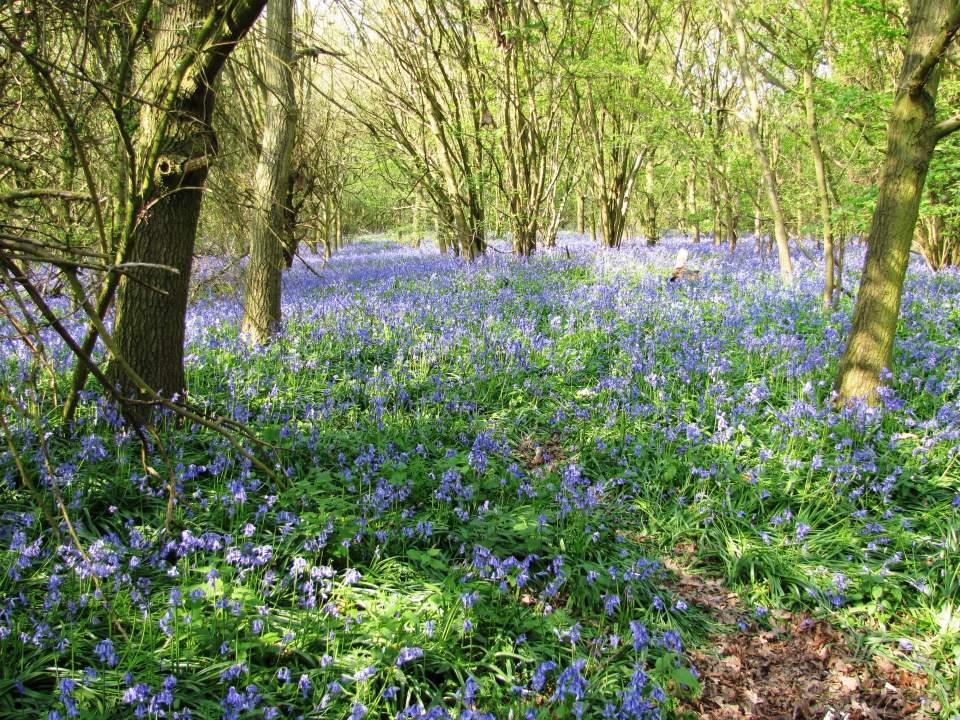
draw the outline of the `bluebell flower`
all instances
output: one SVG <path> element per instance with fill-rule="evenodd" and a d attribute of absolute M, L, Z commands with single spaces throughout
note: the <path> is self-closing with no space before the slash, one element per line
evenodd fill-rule
<path fill-rule="evenodd" d="M 395 663 L 398 668 L 412 661 L 423 657 L 424 653 L 423 649 L 418 647 L 402 647 L 399 652 Z"/>
<path fill-rule="evenodd" d="M 98 642 L 95 646 L 94 653 L 98 660 L 110 668 L 116 667 L 118 661 L 118 657 L 115 651 L 113 643 L 110 639 L 105 639 Z"/>

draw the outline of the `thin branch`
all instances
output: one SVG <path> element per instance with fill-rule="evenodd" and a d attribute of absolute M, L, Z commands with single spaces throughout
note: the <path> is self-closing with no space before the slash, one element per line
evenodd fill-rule
<path fill-rule="evenodd" d="M 10 191 L 0 194 L 0 203 L 13 205 L 25 200 L 44 198 L 52 198 L 69 201 L 88 202 L 93 202 L 94 198 L 90 195 L 86 193 L 72 191 L 64 189 L 52 188 L 33 188 Z"/>

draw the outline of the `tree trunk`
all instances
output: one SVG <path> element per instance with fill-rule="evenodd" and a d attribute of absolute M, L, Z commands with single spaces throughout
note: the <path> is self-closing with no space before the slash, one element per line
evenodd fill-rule
<path fill-rule="evenodd" d="M 183 393 L 186 388 L 183 357 L 188 290 L 197 225 L 207 171 L 205 168 L 179 176 L 176 181 L 184 187 L 171 187 L 152 207 L 133 235 L 129 262 L 164 266 L 176 271 L 159 271 L 152 268 L 138 267 L 125 274 L 119 283 L 114 323 L 114 342 L 123 359 L 149 387 L 167 397 Z M 112 370 L 114 380 L 128 396 L 140 395 L 140 390 L 115 366 Z"/>
<path fill-rule="evenodd" d="M 256 170 L 254 190 L 257 206 L 254 214 L 249 257 L 245 281 L 244 306 L 242 333 L 253 346 L 267 343 L 281 328 L 281 275 L 285 264 L 282 241 L 286 192 L 290 177 L 291 160 L 297 113 L 292 72 L 293 52 L 292 39 L 293 17 L 293 0 L 270 0 L 267 10 L 264 84 L 267 91 L 264 132 L 260 155 Z"/>
<path fill-rule="evenodd" d="M 754 204 L 754 236 L 759 254 L 763 252 L 762 231 L 762 208 L 759 202 Z"/>
<path fill-rule="evenodd" d="M 657 221 L 657 210 L 656 199 L 654 194 L 655 188 L 655 176 L 653 158 L 653 153 L 651 152 L 647 160 L 645 171 L 645 200 L 643 217 L 644 225 L 644 233 L 647 246 L 655 246 L 659 239 Z"/>
<path fill-rule="evenodd" d="M 584 235 L 586 230 L 585 211 L 586 199 L 584 195 L 580 194 L 577 197 L 577 234 Z"/>
<path fill-rule="evenodd" d="M 437 240 L 438 249 L 441 255 L 446 255 L 448 250 L 447 245 L 447 233 L 444 225 L 438 216 L 434 218 L 434 233 Z"/>
<path fill-rule="evenodd" d="M 804 65 L 803 77 L 805 113 L 810 145 L 815 169 L 823 242 L 825 283 L 823 294 L 823 304 L 828 307 L 833 305 L 835 284 L 834 249 L 830 202 L 824 158 L 820 141 L 814 102 L 814 79 L 811 63 Z"/>
<path fill-rule="evenodd" d="M 737 11 L 735 0 L 726 0 L 721 6 L 721 13 L 734 35 L 736 52 L 749 103 L 749 117 L 746 123 L 749 138 L 760 166 L 773 221 L 782 282 L 789 287 L 793 282 L 793 271 L 785 218 L 780 199 L 778 185 L 767 153 L 760 135 L 760 101 L 755 71 L 749 55 L 745 31 Z"/>
<path fill-rule="evenodd" d="M 686 204 L 687 220 L 690 226 L 691 235 L 693 243 L 699 243 L 701 240 L 701 234 L 696 201 L 696 179 L 693 165 L 691 161 L 691 166 L 687 176 L 686 191 Z"/>
<path fill-rule="evenodd" d="M 891 368 L 894 343 L 905 276 L 923 188 L 932 154 L 938 141 L 946 135 L 960 128 L 960 115 L 937 124 L 935 104 L 939 78 L 939 61 L 960 27 L 960 4 L 954 0 L 916 0 L 912 4 L 905 58 L 887 127 L 887 149 L 881 175 L 878 198 L 867 243 L 867 250 L 850 333 L 841 359 L 835 384 L 839 404 L 857 399 L 876 404 L 884 370 Z"/>
<path fill-rule="evenodd" d="M 183 355 L 188 288 L 201 201 L 209 164 L 216 150 L 216 139 L 211 125 L 215 80 L 230 52 L 259 14 L 266 0 L 236 0 L 227 3 L 210 0 L 182 0 L 176 4 L 162 4 L 153 43 L 150 70 L 136 138 L 136 148 L 140 164 L 151 177 L 142 178 L 134 202 L 138 221 L 130 236 L 128 262 L 162 265 L 170 269 L 140 266 L 125 273 L 118 284 L 114 324 L 114 341 L 123 359 L 148 386 L 169 396 L 186 391 Z M 114 362 L 111 377 L 126 394 L 141 395 L 141 391 Z"/>
<path fill-rule="evenodd" d="M 721 233 L 721 213 L 719 195 L 717 187 L 718 180 L 713 176 L 710 185 L 710 196 L 712 216 L 712 232 L 714 245 L 718 245 L 722 242 Z"/>

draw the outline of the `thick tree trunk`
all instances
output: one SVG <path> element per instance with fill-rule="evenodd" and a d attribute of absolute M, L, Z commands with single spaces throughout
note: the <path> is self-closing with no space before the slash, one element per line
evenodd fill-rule
<path fill-rule="evenodd" d="M 293 0 L 270 0 L 267 11 L 266 32 L 267 36 L 264 81 L 267 91 L 263 140 L 255 177 L 256 206 L 251 234 L 250 252 L 245 280 L 244 307 L 242 333 L 253 346 L 267 343 L 281 328 L 281 275 L 285 265 L 282 240 L 286 194 L 290 176 L 291 159 L 297 112 L 292 72 L 293 52 L 292 38 L 293 18 Z"/>
<path fill-rule="evenodd" d="M 935 104 L 939 77 L 938 66 L 943 54 L 960 27 L 960 4 L 955 0 L 914 0 L 910 19 L 907 50 L 887 128 L 887 150 L 880 181 L 879 194 L 867 243 L 867 251 L 850 334 L 841 359 L 835 384 L 840 404 L 856 399 L 876 404 L 884 370 L 891 368 L 894 343 L 905 276 L 923 188 L 932 154 L 939 139 L 960 127 L 960 115 L 937 125 Z"/>
<path fill-rule="evenodd" d="M 142 178 L 133 202 L 138 220 L 130 235 L 128 262 L 162 265 L 166 268 L 140 266 L 124 275 L 118 283 L 114 323 L 114 342 L 125 363 L 150 387 L 168 396 L 184 392 L 183 346 L 189 281 L 203 188 L 217 143 L 211 126 L 214 97 L 213 84 L 228 55 L 259 14 L 266 0 L 233 0 L 227 3 L 210 0 L 182 0 L 162 6 L 151 53 L 152 57 L 136 140 L 137 154 L 147 178 Z M 112 363 L 111 377 L 125 394 L 140 395 L 142 390 L 126 376 L 118 363 Z"/>
<path fill-rule="evenodd" d="M 186 388 L 183 360 L 188 289 L 198 220 L 207 170 L 203 169 L 177 177 L 184 187 L 173 187 L 153 205 L 133 235 L 129 262 L 165 266 L 172 271 L 160 271 L 141 266 L 128 272 L 119 283 L 114 323 L 114 339 L 118 350 L 125 361 L 148 386 L 167 397 L 183 393 Z M 134 386 L 118 368 L 113 368 L 114 379 L 127 395 L 138 395 L 141 389 Z"/>

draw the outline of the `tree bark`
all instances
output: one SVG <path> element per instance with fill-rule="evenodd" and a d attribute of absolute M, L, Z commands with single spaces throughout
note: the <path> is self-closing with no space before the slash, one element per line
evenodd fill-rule
<path fill-rule="evenodd" d="M 736 0 L 726 0 L 721 6 L 721 13 L 734 35 L 736 52 L 748 100 L 749 117 L 746 123 L 748 135 L 759 164 L 773 221 L 781 278 L 782 282 L 788 286 L 793 285 L 793 271 L 789 248 L 785 217 L 780 199 L 778 185 L 767 152 L 760 135 L 760 101 L 755 70 L 749 56 L 745 31 L 737 11 Z"/>
<path fill-rule="evenodd" d="M 701 233 L 696 201 L 696 181 L 695 170 L 692 162 L 687 176 L 686 187 L 686 204 L 687 220 L 690 226 L 691 238 L 694 243 L 700 243 L 701 239 Z"/>
<path fill-rule="evenodd" d="M 151 52 L 152 57 L 135 145 L 143 173 L 134 203 L 137 220 L 130 236 L 128 262 L 158 264 L 167 268 L 141 266 L 123 275 L 118 285 L 114 324 L 114 340 L 120 355 L 148 386 L 169 396 L 186 391 L 183 356 L 188 287 L 202 195 L 210 161 L 216 150 L 216 139 L 211 125 L 215 80 L 228 55 L 254 22 L 266 0 L 183 0 L 162 6 Z M 110 376 L 125 394 L 140 395 L 140 391 L 114 363 Z"/>
<path fill-rule="evenodd" d="M 937 124 L 936 119 L 936 100 L 939 78 L 939 62 L 960 27 L 960 3 L 955 0 L 914 0 L 908 30 L 907 49 L 887 127 L 887 149 L 881 175 L 878 198 L 867 243 L 867 250 L 850 333 L 841 359 L 835 384 L 838 404 L 860 399 L 872 404 L 878 403 L 883 371 L 890 369 L 905 276 L 922 193 L 931 157 L 938 141 L 947 134 L 960 128 L 960 121 L 955 117 Z"/>
<path fill-rule="evenodd" d="M 267 92 L 263 138 L 254 183 L 256 206 L 251 233 L 250 252 L 245 280 L 244 309 L 241 332 L 252 345 L 266 344 L 281 329 L 281 275 L 285 265 L 282 240 L 285 204 L 291 168 L 292 147 L 296 125 L 297 112 L 292 71 L 293 53 L 292 37 L 293 21 L 293 0 L 271 0 L 268 5 L 266 23 L 266 48 L 264 82 Z"/>
<path fill-rule="evenodd" d="M 834 302 L 835 278 L 833 232 L 831 220 L 831 209 L 824 158 L 819 136 L 818 125 L 814 101 L 814 80 L 811 62 L 804 65 L 803 76 L 805 114 L 810 146 L 814 162 L 823 240 L 824 264 L 824 275 L 825 281 L 822 300 L 825 306 L 830 307 Z"/>
<path fill-rule="evenodd" d="M 659 239 L 657 220 L 657 208 L 655 194 L 655 172 L 653 151 L 650 151 L 645 167 L 645 199 L 643 216 L 645 237 L 647 246 L 655 246 Z"/>

